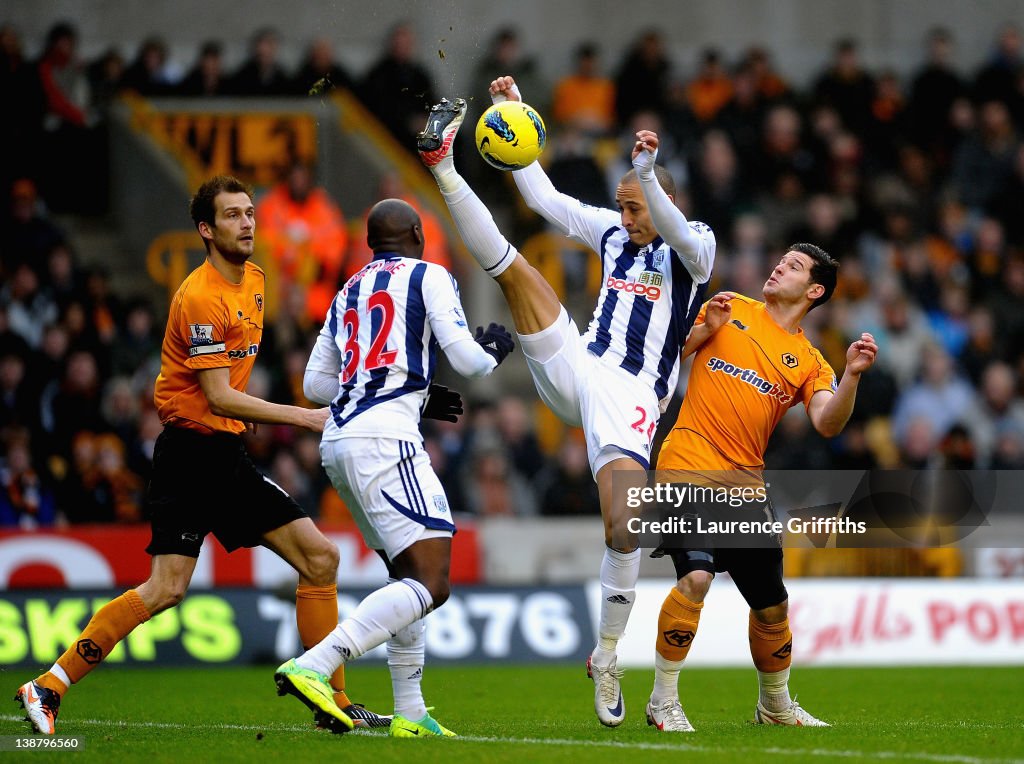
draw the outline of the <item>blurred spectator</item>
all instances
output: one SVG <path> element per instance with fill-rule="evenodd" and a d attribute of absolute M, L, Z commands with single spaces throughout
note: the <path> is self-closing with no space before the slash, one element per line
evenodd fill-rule
<path fill-rule="evenodd" d="M 1024 49 L 1020 29 L 1015 23 L 1006 23 L 999 29 L 995 49 L 988 63 L 979 70 L 973 84 L 973 96 L 977 102 L 997 101 L 1005 104 L 1009 107 L 1016 104 L 1023 96 L 1019 89 L 1019 74 L 1024 65 Z M 1022 115 L 1018 113 L 1014 115 L 1019 119 Z"/>
<path fill-rule="evenodd" d="M 37 65 L 39 79 L 45 98 L 44 128 L 51 132 L 58 130 L 63 124 L 83 129 L 89 121 L 87 110 L 89 102 L 88 83 L 77 56 L 78 32 L 69 23 L 61 22 L 52 26 L 47 36 L 46 47 Z"/>
<path fill-rule="evenodd" d="M 17 104 L 18 108 L 8 108 L 0 122 L 0 147 L 5 147 L 4 161 L 0 162 L 0 189 L 5 189 L 17 177 L 34 173 L 36 169 L 34 162 L 44 105 L 43 95 L 36 70 L 25 58 L 21 36 L 12 24 L 0 23 L 0 96 L 6 104 Z M 18 147 L 13 152 L 10 147 Z"/>
<path fill-rule="evenodd" d="M 1002 182 L 997 188 L 990 202 L 988 210 L 1002 225 L 1006 241 L 1020 251 L 1024 251 L 1024 144 L 1018 144 L 1009 169 Z"/>
<path fill-rule="evenodd" d="M 706 124 L 712 121 L 733 96 L 733 84 L 722 63 L 720 51 L 710 48 L 703 52 L 697 74 L 686 86 L 686 102 L 699 123 Z"/>
<path fill-rule="evenodd" d="M 28 178 L 20 178 L 11 185 L 8 214 L 4 216 L 0 237 L 0 273 L 9 277 L 19 264 L 27 263 L 40 275 L 44 274 L 46 258 L 53 248 L 65 242 L 65 235 L 62 229 L 45 215 L 37 193 L 36 185 Z"/>
<path fill-rule="evenodd" d="M 303 162 L 294 162 L 282 182 L 272 188 L 257 204 L 256 214 L 260 224 L 262 242 L 269 253 L 275 279 L 281 293 L 294 283 L 307 292 L 307 310 L 310 318 L 321 323 L 336 293 L 347 244 L 347 229 L 341 209 L 322 187 L 315 186 L 312 168 Z"/>
<path fill-rule="evenodd" d="M 198 59 L 192 68 L 177 86 L 177 94 L 185 96 L 203 96 L 208 97 L 224 95 L 230 91 L 231 84 L 224 72 L 222 47 L 221 42 L 214 40 L 210 40 L 203 43 L 199 51 Z"/>
<path fill-rule="evenodd" d="M 960 201 L 972 211 L 980 213 L 1010 176 L 1015 156 L 1020 145 L 1005 102 L 990 100 L 981 104 L 979 128 L 957 149 L 954 158 L 951 178 Z"/>
<path fill-rule="evenodd" d="M 993 361 L 985 368 L 982 378 L 979 395 L 964 421 L 970 433 L 977 452 L 978 467 L 991 466 L 1000 438 L 1009 437 L 1019 442 L 1024 442 L 1024 400 L 1017 396 L 1017 379 L 1013 369 L 1003 362 Z"/>
<path fill-rule="evenodd" d="M 663 113 L 667 112 L 671 64 L 664 50 L 664 44 L 662 34 L 654 29 L 641 33 L 629 50 L 615 77 L 616 109 L 618 123 L 623 125 L 629 122 L 637 112 L 644 111 Z"/>
<path fill-rule="evenodd" d="M 436 100 L 431 80 L 425 68 L 414 59 L 416 42 L 413 27 L 407 23 L 400 23 L 391 30 L 384 55 L 372 66 L 360 86 L 361 99 L 375 117 L 380 120 L 404 148 L 412 152 L 415 148 L 415 136 L 423 127 L 425 115 Z"/>
<path fill-rule="evenodd" d="M 711 226 L 719 242 L 727 244 L 730 240 L 732 218 L 752 208 L 752 201 L 743 182 L 738 158 L 728 137 L 722 130 L 714 129 L 707 132 L 702 139 L 696 168 L 692 174 L 691 190 L 694 208 L 702 221 Z M 827 246 L 815 241 L 830 251 Z"/>
<path fill-rule="evenodd" d="M 899 285 L 886 279 L 872 299 L 867 302 L 860 311 L 852 314 L 845 328 L 848 336 L 855 336 L 853 332 L 868 331 L 874 335 L 879 346 L 879 352 L 876 367 L 892 374 L 901 390 L 911 384 L 921 365 L 925 347 L 934 342 L 924 313 L 903 292 Z"/>
<path fill-rule="evenodd" d="M 781 192 L 783 184 L 796 180 L 799 185 L 799 196 L 821 180 L 817 175 L 816 158 L 803 142 L 801 117 L 795 108 L 785 105 L 780 105 L 772 108 L 767 114 L 763 123 L 762 142 L 753 171 L 753 178 L 759 190 Z"/>
<path fill-rule="evenodd" d="M 952 360 L 946 351 L 937 345 L 931 345 L 926 348 L 923 356 L 920 381 L 903 391 L 898 400 L 893 415 L 893 431 L 897 441 L 904 442 L 915 421 L 921 418 L 927 418 L 931 427 L 932 445 L 945 436 L 954 424 L 964 421 L 975 403 L 975 393 L 968 383 L 956 373 Z"/>
<path fill-rule="evenodd" d="M 539 477 L 540 513 L 546 516 L 595 515 L 600 513 L 599 495 L 589 464 L 586 445 L 581 437 L 565 437 L 555 461 L 547 465 Z"/>
<path fill-rule="evenodd" d="M 574 71 L 557 81 L 553 94 L 551 112 L 554 121 L 564 126 L 572 126 L 590 135 L 603 135 L 611 132 L 615 122 L 615 86 L 611 80 L 600 73 L 598 47 L 593 43 L 588 42 L 580 45 L 575 52 L 575 66 Z"/>
<path fill-rule="evenodd" d="M 350 76 L 335 59 L 332 42 L 327 37 L 320 37 L 311 42 L 305 58 L 293 80 L 293 92 L 299 95 L 326 93 L 335 88 L 354 90 L 354 84 Z"/>
<path fill-rule="evenodd" d="M 912 133 L 923 148 L 933 154 L 941 154 L 948 163 L 952 150 L 953 137 L 951 133 L 950 115 L 954 100 L 966 94 L 966 84 L 952 66 L 953 39 L 949 30 L 939 26 L 928 33 L 926 45 L 926 63 L 914 75 L 910 90 L 909 114 Z"/>
<path fill-rule="evenodd" d="M 488 439 L 488 443 L 478 442 L 463 475 L 462 488 L 469 509 L 483 517 L 504 516 L 531 516 L 537 513 L 536 501 L 528 483 L 514 469 L 509 458 L 499 442 Z"/>
<path fill-rule="evenodd" d="M 546 100 L 548 89 L 542 80 L 535 58 L 523 52 L 522 41 L 519 31 L 512 27 L 501 27 L 492 37 L 484 55 L 474 69 L 470 93 L 473 98 L 482 99 L 484 104 L 489 103 L 488 89 L 491 81 L 497 76 L 508 75 L 513 77 L 523 96 L 524 100 L 543 114 L 548 114 L 548 104 Z"/>
<path fill-rule="evenodd" d="M 860 137 L 865 136 L 871 115 L 871 107 L 875 92 L 874 78 L 861 66 L 857 43 L 851 37 L 838 40 L 835 46 L 833 59 L 829 67 L 818 79 L 814 87 L 814 97 L 817 103 L 829 104 L 836 109 L 842 120 L 844 126 Z"/>
<path fill-rule="evenodd" d="M 87 66 L 87 76 L 91 93 L 91 106 L 101 116 L 105 118 L 108 114 L 111 105 L 122 89 L 126 70 L 126 63 L 117 48 L 111 47 Z"/>
<path fill-rule="evenodd" d="M 45 485 L 33 464 L 28 433 L 24 431 L 8 431 L 4 433 L 4 455 L 0 465 L 0 528 L 18 528 L 26 530 L 56 525 L 60 520 L 53 491 Z"/>
<path fill-rule="evenodd" d="M 147 301 L 139 300 L 132 303 L 127 310 L 123 324 L 111 346 L 111 372 L 116 375 L 132 375 L 149 360 L 159 356 L 161 347 L 161 339 L 154 325 L 155 320 L 152 307 Z"/>
<path fill-rule="evenodd" d="M 966 344 L 969 336 L 969 294 L 965 286 L 947 282 L 941 289 L 939 305 L 927 314 L 932 332 L 939 344 L 954 358 L 959 356 Z"/>
<path fill-rule="evenodd" d="M 35 271 L 26 263 L 16 267 L 9 280 L 0 290 L 0 303 L 6 306 L 7 319 L 10 330 L 21 337 L 33 349 L 39 348 L 44 327 L 56 320 L 58 313 L 56 304 L 39 288 L 39 279 Z"/>
<path fill-rule="evenodd" d="M 980 306 L 972 309 L 968 317 L 967 328 L 967 338 L 958 360 L 959 366 L 963 369 L 974 386 L 979 385 L 983 371 L 992 359 L 1002 357 L 1001 346 L 997 339 L 994 319 L 990 309 Z"/>
<path fill-rule="evenodd" d="M 753 162 L 761 140 L 761 128 L 766 108 L 766 100 L 759 90 L 757 77 L 753 67 L 748 64 L 737 69 L 732 78 L 732 97 L 717 114 L 715 124 L 728 134 L 738 154 L 742 165 L 747 166 Z"/>
<path fill-rule="evenodd" d="M 755 46 L 747 49 L 741 68 L 749 70 L 752 74 L 758 96 L 766 103 L 773 103 L 786 98 L 790 95 L 790 87 L 784 79 L 775 69 L 769 52 L 761 47 Z"/>
<path fill-rule="evenodd" d="M 15 426 L 23 427 L 30 432 L 38 431 L 39 424 L 38 389 L 33 387 L 33 380 L 30 375 L 24 355 L 14 352 L 6 352 L 0 356 L 0 430 Z"/>
<path fill-rule="evenodd" d="M 885 70 L 877 76 L 871 107 L 870 121 L 865 134 L 865 141 L 876 164 L 880 166 L 892 166 L 895 162 L 899 149 L 908 138 L 910 127 L 903 87 L 897 74 L 891 70 Z"/>
<path fill-rule="evenodd" d="M 993 314 L 999 337 L 1003 345 L 1007 358 L 1020 359 L 1024 353 L 1024 257 L 1016 254 L 1005 261 L 1000 286 L 987 296 L 986 302 Z"/>
<path fill-rule="evenodd" d="M 555 138 L 549 138 L 546 154 L 552 159 L 546 170 L 548 176 L 559 192 L 594 206 L 607 208 L 613 206 L 606 192 L 605 181 L 601 168 L 594 158 L 593 141 L 586 132 L 572 124 L 561 129 Z"/>
<path fill-rule="evenodd" d="M 98 433 L 107 429 L 101 411 L 102 383 L 96 358 L 89 351 L 77 350 L 68 355 L 62 376 L 54 379 L 42 392 L 41 415 L 43 428 L 49 436 L 52 452 L 62 456 L 70 455 L 72 443 L 78 434 L 84 432 Z"/>
<path fill-rule="evenodd" d="M 230 78 L 226 91 L 232 95 L 251 96 L 275 96 L 286 95 L 291 92 L 291 80 L 277 60 L 280 43 L 280 37 L 277 31 L 271 28 L 263 28 L 256 32 L 251 41 L 250 56 Z"/>
<path fill-rule="evenodd" d="M 535 433 L 526 404 L 521 398 L 510 396 L 499 399 L 496 406 L 496 425 L 503 445 L 511 457 L 512 463 L 517 472 L 529 480 L 533 479 L 544 466 L 544 457 Z"/>
<path fill-rule="evenodd" d="M 168 95 L 172 89 L 172 84 L 167 71 L 168 60 L 167 45 L 161 37 L 151 36 L 142 42 L 135 60 L 124 73 L 121 83 L 122 87 L 145 97 Z"/>

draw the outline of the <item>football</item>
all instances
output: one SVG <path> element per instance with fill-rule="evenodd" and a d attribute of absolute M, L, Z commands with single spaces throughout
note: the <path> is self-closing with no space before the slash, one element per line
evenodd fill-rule
<path fill-rule="evenodd" d="M 475 135 L 477 147 L 484 160 L 499 170 L 514 170 L 524 168 L 536 160 L 543 150 L 546 140 L 546 129 L 542 119 L 535 109 L 522 102 L 508 101 L 492 105 L 482 114 L 477 124 Z"/>

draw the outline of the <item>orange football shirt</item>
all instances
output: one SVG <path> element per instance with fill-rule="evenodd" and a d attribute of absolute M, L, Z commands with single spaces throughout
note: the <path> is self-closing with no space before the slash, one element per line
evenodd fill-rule
<path fill-rule="evenodd" d="M 247 261 L 241 284 L 233 284 L 222 276 L 207 260 L 184 280 L 172 299 L 161 354 L 161 369 L 155 385 L 154 399 L 161 421 L 206 432 L 242 433 L 246 425 L 241 421 L 214 415 L 200 386 L 196 371 L 229 366 L 230 387 L 245 392 L 261 342 L 263 326 L 264 271 Z"/>
<path fill-rule="evenodd" d="M 836 389 L 835 372 L 807 339 L 802 330 L 790 335 L 767 314 L 765 303 L 737 294 L 731 301 L 732 311 L 729 321 L 696 351 L 684 400 L 675 426 L 664 441 L 657 464 L 658 470 L 762 470 L 764 453 L 771 433 L 787 410 L 798 403 L 806 405 L 815 392 Z M 695 323 L 703 323 L 706 310 L 705 302 Z"/>

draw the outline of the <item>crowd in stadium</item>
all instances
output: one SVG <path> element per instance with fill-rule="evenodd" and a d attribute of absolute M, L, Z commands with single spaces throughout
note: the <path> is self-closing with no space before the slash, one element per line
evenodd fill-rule
<path fill-rule="evenodd" d="M 947 29 L 929 32 L 921 65 L 908 77 L 864 67 L 855 40 L 842 39 L 806 87 L 794 87 L 774 69 L 770 51 L 752 48 L 736 60 L 708 48 L 692 72 L 670 58 L 661 32 L 643 32 L 621 61 L 607 61 L 595 44 L 579 43 L 573 70 L 547 83 L 516 30 L 500 29 L 472 75 L 477 95 L 496 74 L 514 74 L 528 100 L 547 117 L 551 138 L 544 163 L 558 189 L 591 203 L 610 206 L 637 129 L 655 129 L 661 137 L 660 159 L 684 190 L 678 201 L 690 217 L 711 224 L 720 245 L 712 289 L 726 288 L 758 298 L 765 274 L 790 242 L 813 241 L 842 262 L 836 298 L 808 315 L 808 331 L 838 373 L 850 338 L 871 331 L 880 345 L 878 363 L 863 379 L 853 419 L 840 440 L 819 439 L 803 415 L 785 418 L 766 458 L 770 468 L 863 468 L 872 466 L 1024 468 L 1024 119 L 1024 47 L 1019 29 L 1009 24 L 996 30 L 994 50 L 978 71 L 961 71 L 952 64 L 954 38 Z M 423 122 L 424 106 L 441 95 L 417 57 L 413 28 L 396 26 L 382 57 L 357 79 L 340 68 L 327 41 L 315 41 L 299 71 L 288 73 L 278 62 L 279 33 L 267 29 L 253 37 L 251 56 L 236 72 L 225 71 L 220 43 L 204 43 L 190 72 L 175 66 L 160 38 L 145 40 L 130 63 L 114 48 L 93 62 L 79 61 L 74 26 L 54 24 L 37 59 L 26 58 L 17 30 L 0 23 L 0 99 L 16 106 L 0 122 L 0 178 L 4 199 L 0 243 L 0 526 L 139 521 L 154 439 L 162 428 L 151 403 L 166 307 L 112 292 L 103 268 L 82 269 L 74 242 L 48 212 L 101 212 L 108 174 L 102 129 L 106 108 L 120 92 L 198 97 L 300 95 L 332 86 L 348 88 L 407 146 Z M 454 509 L 479 514 L 596 514 L 597 498 L 582 440 L 571 433 L 546 455 L 533 428 L 533 393 L 471 402 L 459 424 L 425 425 L 426 446 Z M 317 436 L 264 426 L 248 439 L 252 458 L 316 517 L 341 521 L 345 515 L 320 466 Z M 299 302 L 282 304 L 266 333 L 250 392 L 276 401 L 302 404 L 302 370 L 318 326 Z M 541 225 L 514 205 L 514 187 L 498 187 L 488 202 L 503 200 L 517 238 Z M 344 274 L 346 255 L 363 244 L 342 238 L 317 273 Z M 91 178 L 94 194 L 68 193 L 75 176 Z M 327 216 L 342 212 L 326 198 Z"/>

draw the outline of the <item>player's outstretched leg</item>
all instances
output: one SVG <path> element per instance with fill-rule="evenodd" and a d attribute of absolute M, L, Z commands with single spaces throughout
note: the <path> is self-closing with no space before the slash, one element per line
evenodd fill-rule
<path fill-rule="evenodd" d="M 452 144 L 466 113 L 466 101 L 458 97 L 453 103 L 444 97 L 439 103 L 432 106 L 425 129 L 417 135 L 417 149 L 424 164 L 428 167 L 433 167 L 450 155 Z"/>
<path fill-rule="evenodd" d="M 34 681 L 30 681 L 21 686 L 17 691 L 14 700 L 20 702 L 26 713 L 26 720 L 30 722 L 37 733 L 49 735 L 53 735 L 55 731 L 55 724 L 61 701 L 61 696 L 55 691 L 39 685 Z"/>
<path fill-rule="evenodd" d="M 277 669 L 274 676 L 278 695 L 292 694 L 315 713 L 320 712 L 332 717 L 339 724 L 349 730 L 354 728 L 354 721 L 336 705 L 329 676 L 299 666 L 292 658 Z"/>
<path fill-rule="evenodd" d="M 464 119 L 466 107 L 462 98 L 452 102 L 445 99 L 432 108 L 424 131 L 420 133 L 417 144 L 421 159 L 433 175 L 444 198 L 460 236 L 470 253 L 488 275 L 495 279 L 502 291 L 511 312 L 516 329 L 521 338 L 541 332 L 554 324 L 563 310 L 557 295 L 540 273 L 528 263 L 500 232 L 487 208 L 455 169 L 453 156 L 455 135 Z"/>

